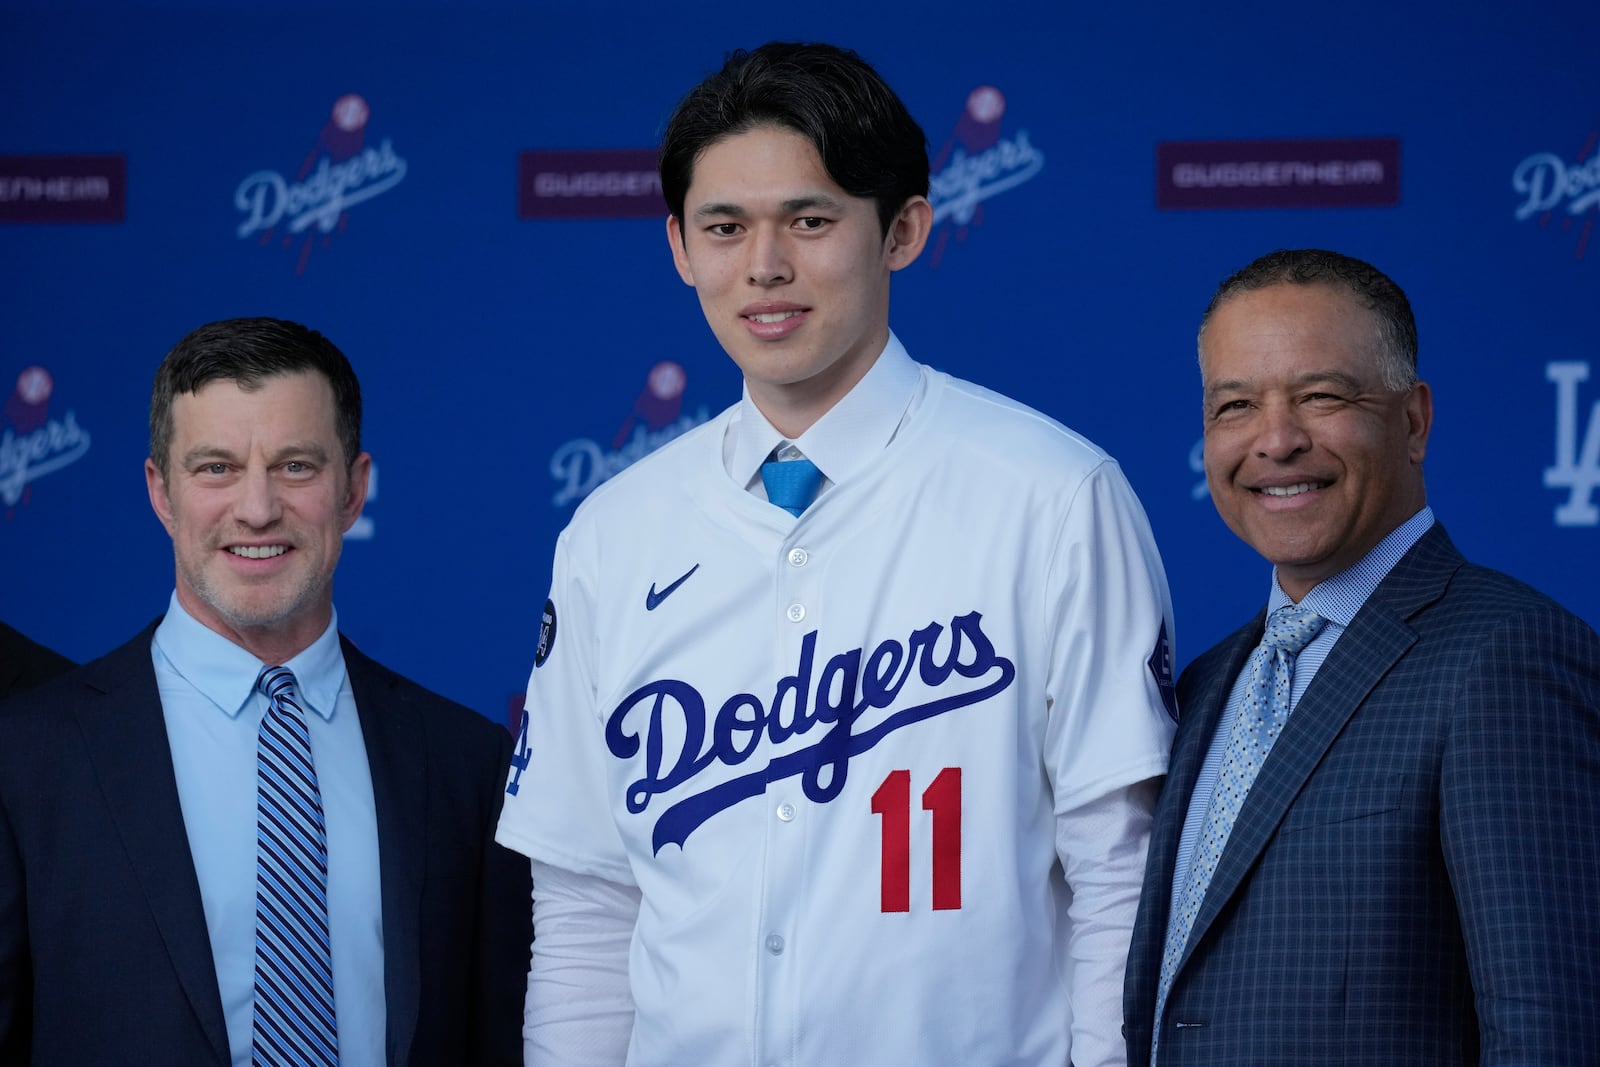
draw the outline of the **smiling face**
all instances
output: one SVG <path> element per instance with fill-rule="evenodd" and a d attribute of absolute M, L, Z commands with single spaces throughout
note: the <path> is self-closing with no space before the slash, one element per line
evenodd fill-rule
<path fill-rule="evenodd" d="M 199 621 L 270 663 L 283 663 L 322 634 L 331 617 L 331 584 L 345 532 L 355 522 L 365 502 L 370 456 L 363 452 L 347 472 L 337 432 L 332 388 L 319 373 L 308 371 L 270 376 L 249 392 L 230 379 L 215 380 L 174 398 L 168 472 L 165 478 L 152 460 L 145 463 L 151 505 L 173 539 L 179 602 Z"/>
<path fill-rule="evenodd" d="M 668 218 L 668 237 L 681 278 L 695 288 L 710 328 L 742 372 L 756 406 L 785 436 L 798 437 L 859 381 L 888 342 L 889 275 L 916 260 L 931 227 L 932 210 L 925 198 L 913 196 L 901 209 L 885 236 L 874 200 L 849 195 L 829 177 L 814 146 L 802 135 L 781 127 L 759 126 L 717 141 L 703 151 L 695 162 L 682 219 Z"/>
<path fill-rule="evenodd" d="M 1353 565 L 1426 503 L 1421 467 L 1431 424 L 1431 397 L 1425 382 L 1398 393 L 1383 387 L 1376 352 L 1378 337 L 1373 317 L 1351 293 L 1332 285 L 1283 283 L 1236 295 L 1215 310 L 1200 341 L 1205 430 L 1204 454 L 1207 482 L 1218 512 L 1233 532 L 1277 566 L 1280 586 L 1297 601 L 1320 581 Z"/>

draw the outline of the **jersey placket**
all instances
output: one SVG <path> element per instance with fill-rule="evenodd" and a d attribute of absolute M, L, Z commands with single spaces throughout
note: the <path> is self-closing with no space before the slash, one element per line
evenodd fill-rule
<path fill-rule="evenodd" d="M 770 1067 L 795 1063 L 798 1039 L 800 951 L 805 948 L 798 937 L 810 826 L 818 809 L 806 800 L 799 775 L 769 781 L 762 799 L 766 809 L 764 861 L 756 951 L 756 1031 L 758 1063 Z M 806 636 L 819 628 L 821 587 L 818 563 L 799 530 L 778 545 L 774 582 L 776 636 L 773 642 L 779 677 L 794 673 L 800 665 Z M 783 702 L 783 711 L 791 720 L 799 700 L 806 701 L 807 715 L 815 715 L 819 664 L 813 663 L 805 693 Z M 791 737 L 788 745 L 768 751 L 769 758 L 798 747 L 816 744 L 827 724 L 818 724 L 805 733 Z M 781 713 L 775 702 L 772 715 Z"/>

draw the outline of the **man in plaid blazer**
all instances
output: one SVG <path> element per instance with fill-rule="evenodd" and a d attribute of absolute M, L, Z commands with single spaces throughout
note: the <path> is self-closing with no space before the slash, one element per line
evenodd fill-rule
<path fill-rule="evenodd" d="M 1223 282 L 1200 324 L 1207 480 L 1217 509 L 1232 530 L 1275 565 L 1267 610 L 1293 604 L 1326 620 L 1295 660 L 1286 718 L 1238 804 L 1235 772 L 1219 772 L 1244 698 L 1248 659 L 1262 637 L 1266 611 L 1190 665 L 1178 684 L 1181 720 L 1157 817 L 1125 982 L 1125 1029 L 1131 1066 L 1600 1065 L 1600 637 L 1540 592 L 1462 558 L 1426 505 L 1421 467 L 1431 424 L 1431 393 L 1416 377 L 1416 329 L 1405 294 L 1372 266 L 1331 252 L 1273 252 Z M 1212 871 L 1213 799 L 1220 791 L 1235 812 Z"/>

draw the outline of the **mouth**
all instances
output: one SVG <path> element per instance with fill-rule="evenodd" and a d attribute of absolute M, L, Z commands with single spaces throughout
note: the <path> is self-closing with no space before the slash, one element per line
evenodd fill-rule
<path fill-rule="evenodd" d="M 228 546 L 227 551 L 231 554 L 240 558 L 256 560 L 273 558 L 285 554 L 289 549 L 287 545 L 276 544 L 278 545 L 248 545 Z"/>
<path fill-rule="evenodd" d="M 1312 482 L 1308 481 L 1285 486 L 1263 486 L 1254 491 L 1270 496 L 1282 498 L 1294 497 L 1305 493 L 1324 488 L 1330 483 L 1323 482 Z"/>
<path fill-rule="evenodd" d="M 745 306 L 739 314 L 748 333 L 757 340 L 775 342 L 790 337 L 800 330 L 810 313 L 810 308 L 787 303 L 765 302 Z"/>

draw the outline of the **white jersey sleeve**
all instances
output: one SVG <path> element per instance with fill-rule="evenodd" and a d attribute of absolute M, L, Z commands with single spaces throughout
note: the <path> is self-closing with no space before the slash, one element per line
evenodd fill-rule
<path fill-rule="evenodd" d="M 1047 771 L 1051 774 L 1057 822 L 1056 847 L 1071 896 L 1068 942 L 1069 987 L 1073 1011 L 1073 1061 L 1079 1067 L 1122 1064 L 1121 995 L 1126 958 L 1142 880 L 1157 778 L 1163 774 L 1177 711 L 1172 686 L 1171 606 L 1164 572 L 1147 519 L 1119 468 L 1109 460 L 1088 475 L 1067 516 L 1048 577 L 1054 641 L 1047 692 L 1050 709 L 1046 738 Z"/>
<path fill-rule="evenodd" d="M 1172 610 L 1164 570 L 1145 514 L 1118 466 L 1108 459 L 1089 473 L 1079 488 L 1061 528 L 1045 580 L 1051 651 L 1045 694 L 1049 710 L 1045 750 L 1058 815 L 1123 786 L 1164 774 L 1177 712 L 1172 680 Z"/>
<path fill-rule="evenodd" d="M 592 541 L 576 534 L 571 526 L 559 536 L 554 557 L 551 593 L 542 616 L 539 642 L 529 680 L 521 733 L 516 745 L 496 838 L 503 845 L 551 866 L 629 886 L 637 885 L 614 822 L 609 799 L 595 677 L 596 632 L 593 578 L 597 571 Z M 539 812 L 561 812 L 561 819 L 535 818 Z"/>

